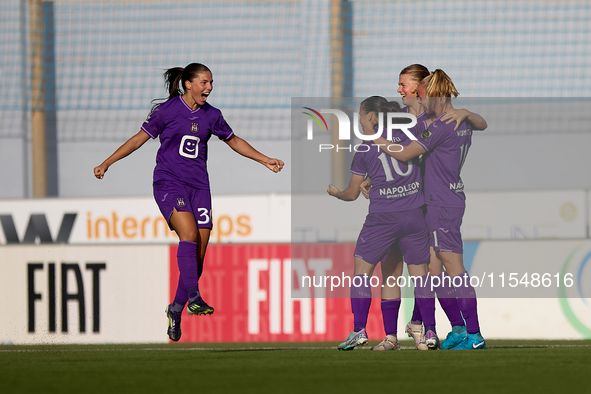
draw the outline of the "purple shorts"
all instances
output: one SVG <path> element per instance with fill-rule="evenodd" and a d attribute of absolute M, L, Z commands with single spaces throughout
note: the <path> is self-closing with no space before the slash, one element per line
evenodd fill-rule
<path fill-rule="evenodd" d="M 179 182 L 167 181 L 158 181 L 153 184 L 154 197 L 162 214 L 166 220 L 171 230 L 174 230 L 170 226 L 170 219 L 175 208 L 179 211 L 193 212 L 198 228 L 205 228 L 212 229 L 211 207 L 212 207 L 210 190 L 206 189 L 196 189 Z"/>
<path fill-rule="evenodd" d="M 436 251 L 451 252 L 463 254 L 463 246 L 460 228 L 464 214 L 465 208 L 453 207 L 443 207 L 426 205 L 426 218 L 429 231 L 430 245 Z"/>
<path fill-rule="evenodd" d="M 427 229 L 422 208 L 398 212 L 369 213 L 358 238 L 354 255 L 371 264 L 375 264 L 384 260 L 392 248 L 399 247 L 407 264 L 421 264 L 429 262 L 429 243 Z"/>

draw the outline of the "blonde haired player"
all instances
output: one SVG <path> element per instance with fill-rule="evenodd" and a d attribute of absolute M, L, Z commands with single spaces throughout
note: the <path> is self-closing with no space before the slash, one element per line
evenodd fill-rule
<path fill-rule="evenodd" d="M 484 349 L 486 345 L 481 333 L 478 319 L 476 294 L 470 283 L 469 276 L 463 264 L 463 247 L 460 228 L 465 208 L 464 186 L 460 174 L 471 144 L 472 126 L 464 120 L 455 124 L 443 122 L 444 115 L 454 109 L 451 100 L 452 96 L 457 97 L 458 93 L 450 77 L 442 70 L 438 69 L 421 81 L 418 87 L 419 102 L 434 117 L 425 123 L 428 127 L 417 135 L 418 139 L 412 142 L 401 151 L 393 152 L 388 148 L 391 143 L 383 138 L 378 138 L 376 142 L 387 154 L 403 162 L 424 154 L 424 193 L 427 225 L 429 229 L 431 251 L 444 266 L 447 274 L 446 282 L 453 284 L 447 297 L 455 297 L 465 322 L 466 326 L 453 326 L 451 331 L 441 345 L 446 349 Z"/>

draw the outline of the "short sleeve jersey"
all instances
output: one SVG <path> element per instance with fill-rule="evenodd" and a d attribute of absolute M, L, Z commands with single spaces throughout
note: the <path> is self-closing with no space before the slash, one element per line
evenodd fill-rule
<path fill-rule="evenodd" d="M 468 123 L 462 122 L 456 130 L 454 130 L 456 123 L 446 124 L 440 120 L 443 114 L 418 135 L 418 143 L 428 152 L 424 155 L 424 192 L 425 204 L 446 207 L 465 207 L 465 201 L 464 186 L 460 174 L 469 149 L 471 145 L 472 129 Z"/>
<path fill-rule="evenodd" d="M 370 203 L 369 212 L 388 212 L 409 210 L 421 207 L 423 203 L 421 192 L 421 180 L 418 157 L 406 162 L 401 162 L 390 156 L 371 141 L 365 141 L 358 146 L 351 168 L 351 173 L 364 176 L 368 175 L 371 179 L 372 186 L 369 195 Z M 392 142 L 404 146 L 408 145 L 411 141 L 404 133 L 398 130 L 393 130 Z"/>
<path fill-rule="evenodd" d="M 427 114 L 426 111 L 423 111 L 422 113 L 417 116 L 416 115 L 417 121 L 417 125 L 419 125 L 423 122 L 429 119 L 430 115 L 431 114 Z M 404 112 L 409 113 L 410 108 L 408 107 L 404 107 L 403 110 Z"/>
<path fill-rule="evenodd" d="M 161 145 L 156 156 L 156 166 L 154 170 L 153 181 L 168 180 L 179 181 L 195 188 L 210 189 L 207 167 L 207 143 L 211 136 L 215 135 L 220 139 L 225 141 L 233 136 L 233 131 L 224 119 L 220 110 L 206 103 L 195 110 L 191 109 L 179 95 L 157 106 L 143 124 L 141 128 L 152 138 L 159 137 Z"/>

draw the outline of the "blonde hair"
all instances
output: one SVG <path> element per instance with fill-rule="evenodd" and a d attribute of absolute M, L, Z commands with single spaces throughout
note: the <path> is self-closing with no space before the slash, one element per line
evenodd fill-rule
<path fill-rule="evenodd" d="M 426 77 L 430 74 L 430 73 L 426 67 L 420 64 L 413 64 L 406 67 L 401 71 L 399 75 L 409 75 L 413 81 L 414 81 L 418 84 Z"/>
<path fill-rule="evenodd" d="M 429 70 L 424 66 L 420 64 L 413 64 L 406 67 L 400 72 L 399 76 L 405 75 L 409 75 L 412 81 L 416 83 L 418 89 L 418 86 L 424 78 L 430 75 Z M 415 88 L 415 94 L 417 93 Z"/>
<path fill-rule="evenodd" d="M 441 69 L 437 69 L 422 80 L 420 83 L 425 85 L 427 98 L 437 98 L 437 101 L 442 105 L 452 100 L 451 99 L 453 95 L 454 98 L 460 95 L 450 77 Z M 429 99 L 427 99 L 427 103 L 429 104 Z"/>

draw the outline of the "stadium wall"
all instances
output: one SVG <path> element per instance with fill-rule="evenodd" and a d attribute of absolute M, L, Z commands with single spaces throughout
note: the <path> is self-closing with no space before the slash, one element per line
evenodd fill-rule
<path fill-rule="evenodd" d="M 152 197 L 141 198 L 0 200 L 0 245 L 25 243 L 32 244 L 62 243 L 75 244 L 132 244 L 177 243 L 177 238 L 168 228 Z M 336 201 L 327 194 L 294 195 L 280 194 L 261 195 L 213 196 L 213 229 L 210 243 L 276 243 L 355 242 L 367 212 L 369 201 L 362 198 L 348 203 Z M 467 206 L 462 226 L 464 240 L 583 239 L 588 238 L 588 229 L 591 222 L 591 204 L 588 190 L 551 191 L 529 192 L 482 192 L 467 193 Z"/>
<path fill-rule="evenodd" d="M 163 311 L 175 291 L 178 275 L 176 264 L 176 239 L 168 230 L 151 198 L 122 199 L 61 199 L 0 201 L 0 312 L 4 317 L 0 322 L 0 339 L 16 343 L 163 342 L 166 320 Z M 203 278 L 202 289 L 217 311 L 210 317 L 183 317 L 183 341 L 193 342 L 258 341 L 339 341 L 347 335 L 352 319 L 348 298 L 330 298 L 325 288 L 295 286 L 295 279 L 304 274 L 314 277 L 331 269 L 345 273 L 352 272 L 354 242 L 368 206 L 360 200 L 356 211 L 330 224 L 341 228 L 342 239 L 312 239 L 290 244 L 294 218 L 305 217 L 303 210 L 291 217 L 295 197 L 285 195 L 227 196 L 214 198 L 216 232 L 208 249 L 206 274 Z M 570 339 L 591 338 L 589 286 L 591 278 L 588 262 L 591 258 L 591 242 L 586 236 L 588 204 L 587 191 L 470 195 L 470 205 L 481 206 L 475 218 L 467 212 L 465 225 L 472 225 L 480 236 L 486 234 L 491 239 L 465 242 L 464 260 L 472 276 L 495 283 L 480 291 L 479 308 L 483 333 L 487 338 L 528 339 Z M 328 196 L 308 196 L 302 201 L 308 206 L 321 206 L 328 218 L 342 217 L 333 208 L 348 204 L 335 204 Z M 369 325 L 370 339 L 380 339 L 382 330 L 378 299 L 373 303 Z M 412 288 L 403 288 L 404 301 L 399 321 L 401 333 L 412 311 Z M 293 245 L 313 245 L 305 259 L 294 255 Z M 439 331 L 445 333 L 449 327 L 442 311 L 438 307 L 437 318 Z M 534 286 L 532 274 L 545 275 L 551 282 Z M 527 206 L 534 197 L 542 218 Z M 517 272 L 519 281 L 510 283 L 511 274 Z M 518 293 L 510 293 L 511 284 L 517 283 Z M 545 286 L 544 299 L 535 290 Z M 565 272 L 573 272 L 577 275 L 568 281 Z M 490 226 L 490 231 L 482 231 L 482 222 Z"/>
<path fill-rule="evenodd" d="M 0 339 L 20 344 L 41 343 L 107 343 L 166 342 L 166 320 L 163 310 L 175 292 L 178 275 L 176 264 L 176 245 L 119 245 L 101 246 L 49 245 L 45 246 L 5 246 L 0 249 L 0 312 L 4 318 L 0 321 Z M 290 259 L 290 244 L 213 244 L 208 251 L 206 274 L 200 283 L 202 292 L 216 309 L 215 315 L 202 317 L 183 317 L 183 342 L 339 341 L 346 337 L 351 326 L 350 301 L 346 298 L 330 298 L 318 297 L 319 288 L 310 289 L 309 293 L 293 298 L 289 286 L 292 275 L 296 275 L 295 262 Z M 572 339 L 591 338 L 591 317 L 588 295 L 575 285 L 568 288 L 573 294 L 561 294 L 558 287 L 553 298 L 521 298 L 503 298 L 499 283 L 499 298 L 479 298 L 479 316 L 483 334 L 486 338 L 521 339 Z M 509 263 L 518 265 L 521 259 L 552 260 L 558 273 L 567 263 L 583 271 L 588 270 L 591 241 L 530 241 L 516 241 L 501 243 L 485 241 L 465 245 L 476 252 L 468 263 L 472 276 L 495 265 L 500 257 Z M 369 337 L 376 340 L 382 337 L 382 326 L 378 298 L 372 304 L 368 326 Z M 313 260 L 323 259 L 330 264 L 338 263 L 322 253 L 297 262 L 299 274 L 303 267 L 309 275 L 316 276 Z M 328 244 L 324 251 L 334 255 L 348 255 L 351 273 L 353 244 Z M 398 330 L 401 334 L 412 311 L 413 299 L 404 297 Z M 437 313 L 438 328 L 441 333 L 446 333 L 450 326 L 439 307 Z M 494 275 L 508 268 L 500 265 Z M 410 289 L 405 289 L 406 297 L 413 293 Z"/>

